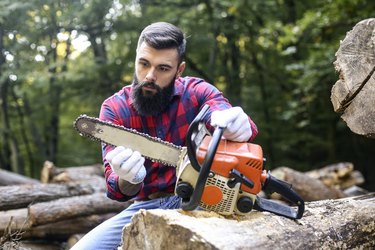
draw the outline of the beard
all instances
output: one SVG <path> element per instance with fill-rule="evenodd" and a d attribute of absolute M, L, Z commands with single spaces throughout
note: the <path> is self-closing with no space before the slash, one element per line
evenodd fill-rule
<path fill-rule="evenodd" d="M 132 86 L 133 88 L 132 95 L 134 107 L 140 115 L 145 116 L 154 116 L 159 114 L 164 111 L 169 104 L 173 93 L 174 87 L 174 82 L 176 78 L 175 76 L 168 85 L 164 88 L 159 87 L 155 82 L 142 82 L 140 83 L 136 75 L 134 74 Z M 141 88 L 146 87 L 154 89 L 157 92 L 148 91 Z"/>

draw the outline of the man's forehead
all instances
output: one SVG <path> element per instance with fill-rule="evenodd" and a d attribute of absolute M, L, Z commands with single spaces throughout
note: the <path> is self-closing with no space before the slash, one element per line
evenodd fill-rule
<path fill-rule="evenodd" d="M 152 60 L 156 60 L 160 63 L 164 63 L 177 64 L 178 62 L 178 53 L 176 48 L 160 49 L 156 49 L 150 46 L 145 42 L 144 42 L 138 47 L 137 52 L 137 61 L 141 58 L 149 61 Z"/>

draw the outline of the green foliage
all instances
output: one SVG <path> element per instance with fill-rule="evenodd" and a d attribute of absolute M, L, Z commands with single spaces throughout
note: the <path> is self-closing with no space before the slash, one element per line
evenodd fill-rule
<path fill-rule="evenodd" d="M 270 1 L 222 0 L 197 0 L 191 1 L 173 0 L 115 0 L 111 1 L 93 0 L 68 1 L 32 0 L 24 3 L 7 0 L 0 0 L 0 31 L 1 38 L 0 73 L 0 127 L 1 167 L 37 176 L 44 160 L 52 160 L 59 166 L 82 165 L 101 162 L 100 145 L 79 136 L 72 127 L 72 123 L 78 115 L 84 113 L 97 117 L 102 100 L 129 83 L 133 77 L 135 50 L 139 33 L 145 25 L 157 21 L 168 21 L 180 26 L 186 34 L 188 43 L 185 74 L 203 77 L 222 90 L 233 104 L 243 106 L 257 124 L 260 132 L 255 142 L 261 144 L 268 159 L 268 168 L 287 164 L 301 171 L 340 161 L 352 161 L 358 167 L 372 173 L 368 180 L 375 180 L 374 171 L 368 170 L 371 164 L 363 159 L 363 152 L 373 155 L 373 142 L 353 135 L 333 110 L 330 100 L 330 91 L 338 77 L 333 66 L 339 43 L 358 21 L 375 16 L 375 2 L 367 0 L 317 1 L 275 0 Z"/>

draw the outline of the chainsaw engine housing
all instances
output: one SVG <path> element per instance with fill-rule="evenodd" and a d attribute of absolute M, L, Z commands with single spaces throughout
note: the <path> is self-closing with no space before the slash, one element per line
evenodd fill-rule
<path fill-rule="evenodd" d="M 261 181 L 263 169 L 263 155 L 262 148 L 258 145 L 250 143 L 238 143 L 221 139 L 214 157 L 208 177 L 205 184 L 199 206 L 205 210 L 214 211 L 224 215 L 237 214 L 244 214 L 250 211 L 255 202 L 256 196 L 262 189 Z M 188 198 L 196 187 L 199 172 L 194 169 L 187 155 L 179 166 L 177 177 L 177 182 L 175 191 L 179 196 Z M 199 163 L 202 164 L 206 156 L 208 147 L 211 140 L 211 136 L 205 136 L 197 150 L 196 156 Z"/>

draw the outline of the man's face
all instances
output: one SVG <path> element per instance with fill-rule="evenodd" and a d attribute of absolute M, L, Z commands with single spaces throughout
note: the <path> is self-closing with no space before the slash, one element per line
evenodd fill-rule
<path fill-rule="evenodd" d="M 137 55 L 135 65 L 135 75 L 133 81 L 133 96 L 135 107 L 141 115 L 156 115 L 165 109 L 169 102 L 173 92 L 175 79 L 180 76 L 180 75 L 184 69 L 184 63 L 180 64 L 178 62 L 178 56 L 177 49 L 162 49 L 158 50 L 148 46 L 144 41 L 137 50 Z"/>

